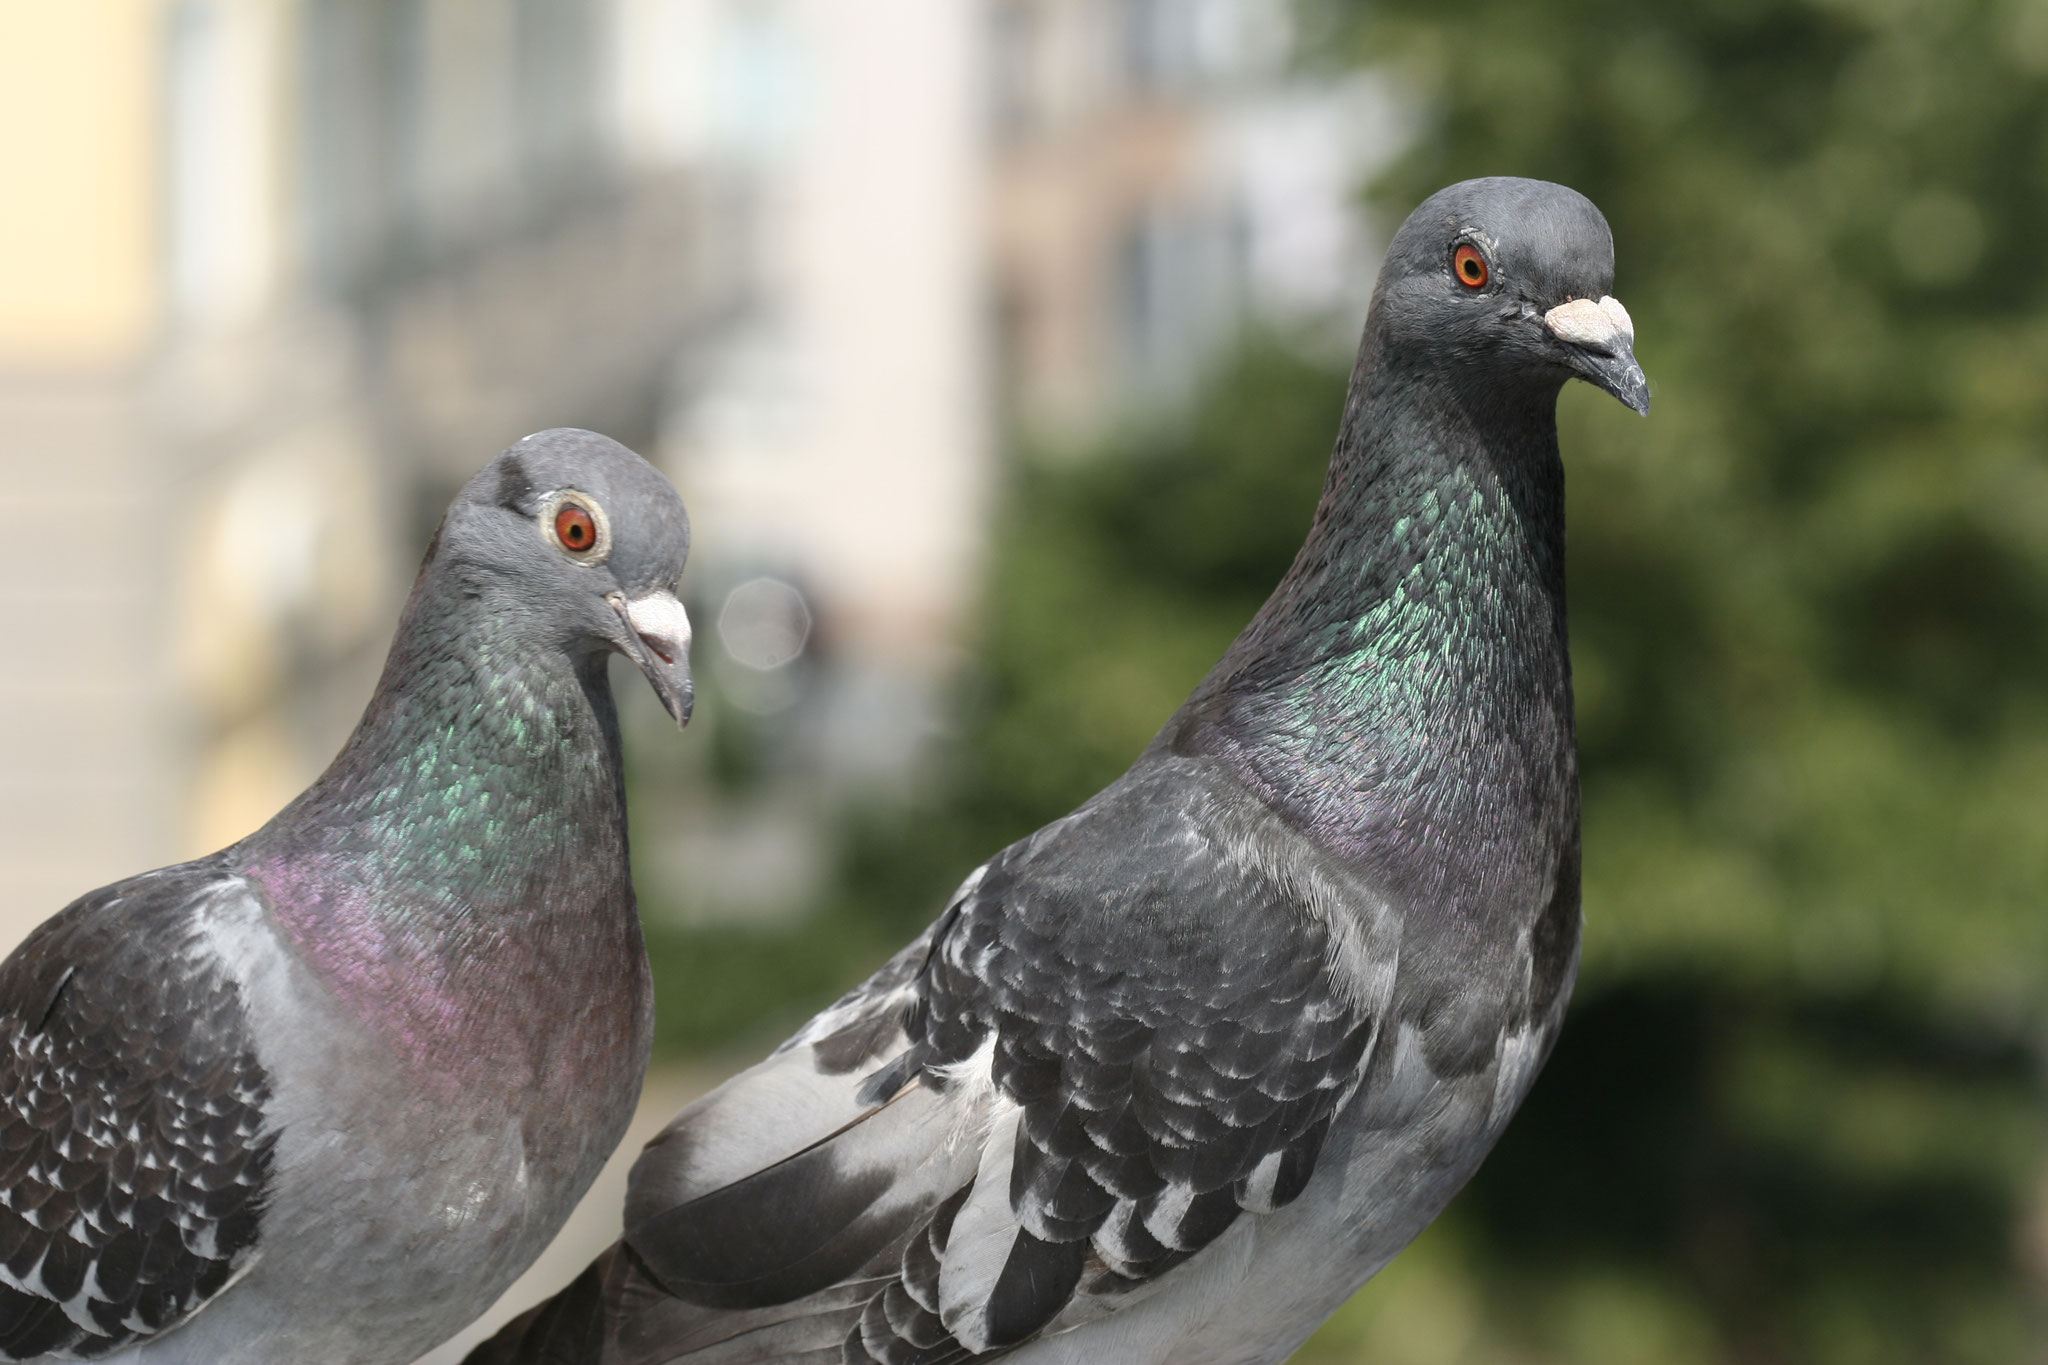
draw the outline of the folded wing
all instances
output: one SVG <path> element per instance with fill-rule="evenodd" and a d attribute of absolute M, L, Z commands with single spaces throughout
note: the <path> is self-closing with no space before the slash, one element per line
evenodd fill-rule
<path fill-rule="evenodd" d="M 275 1137 L 263 1121 L 269 1082 L 252 1046 L 236 988 L 213 961 L 200 920 L 211 898 L 246 894 L 235 881 L 200 868 L 169 869 L 95 891 L 40 927 L 0 969 L 0 1360 L 24 1360 L 56 1351 L 89 1358 L 166 1331 L 198 1311 L 229 1285 L 255 1252 Z"/>

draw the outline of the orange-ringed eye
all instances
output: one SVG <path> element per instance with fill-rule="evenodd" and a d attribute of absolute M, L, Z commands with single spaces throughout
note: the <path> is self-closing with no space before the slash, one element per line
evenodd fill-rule
<path fill-rule="evenodd" d="M 574 504 L 566 504 L 556 514 L 554 526 L 556 537 L 565 550 L 578 553 L 591 549 L 597 542 L 597 529 L 594 519 L 587 510 Z"/>
<path fill-rule="evenodd" d="M 1469 288 L 1478 289 L 1487 283 L 1490 272 L 1487 262 L 1478 249 L 1470 245 L 1460 245 L 1455 251 L 1453 261 L 1454 272 L 1461 283 Z"/>

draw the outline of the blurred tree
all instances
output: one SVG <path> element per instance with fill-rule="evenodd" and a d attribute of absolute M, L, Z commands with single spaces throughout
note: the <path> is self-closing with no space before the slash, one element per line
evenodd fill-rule
<path fill-rule="evenodd" d="M 1570 471 L 1573 629 L 1586 799 L 1588 966 L 1575 1026 L 1516 1138 L 1475 1189 L 1461 1248 L 1487 1283 L 1492 1339 L 1557 1359 L 2038 1360 L 2038 1300 L 2021 1275 L 2044 1161 L 2038 1087 L 2048 946 L 2048 318 L 2048 282 L 2016 259 L 2048 207 L 2048 6 L 1924 0 L 1731 0 L 1673 3 L 1363 0 L 1324 6 L 1335 50 L 1398 72 L 1432 122 L 1379 195 L 1391 211 L 1463 175 L 1510 171 L 1573 183 L 1601 204 L 1617 235 L 1618 291 L 1634 312 L 1658 404 L 1649 424 L 1631 424 L 1575 393 L 1562 409 Z M 1318 1348 L 1338 1360 L 1345 1331 L 1370 1338 L 1373 1305 L 1360 1302 Z"/>
<path fill-rule="evenodd" d="M 2041 1078 L 2048 1027 L 2048 276 L 2030 264 L 2048 209 L 2048 4 L 1958 0 L 1466 0 L 1323 0 L 1313 52 L 1387 69 L 1429 117 L 1412 153 L 1374 192 L 1391 221 L 1438 184 L 1485 172 L 1538 175 L 1578 186 L 1608 213 L 1657 406 L 1646 423 L 1577 385 L 1560 407 L 1570 481 L 1572 607 L 1586 801 L 1587 958 L 1573 1021 L 1534 1097 L 1468 1195 L 1303 1352 L 1308 1361 L 2004 1362 L 2043 1359 L 2039 1275 L 2048 1253 Z M 922 925 L 973 862 L 1089 795 L 1129 761 L 1278 579 L 1305 529 L 1336 424 L 1343 368 L 1254 341 L 1174 427 L 1133 434 L 1089 458 L 1022 460 L 1001 517 L 978 667 L 945 778 L 918 811 L 872 814 L 852 832 L 842 892 L 798 935 L 661 940 L 664 1028 L 681 1044 L 812 1006 Z"/>

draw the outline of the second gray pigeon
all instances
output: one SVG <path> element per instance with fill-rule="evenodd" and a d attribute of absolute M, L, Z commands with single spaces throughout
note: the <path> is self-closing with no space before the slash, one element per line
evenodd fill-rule
<path fill-rule="evenodd" d="M 586 431 L 530 435 L 493 460 L 455 499 L 428 549 L 368 712 L 328 771 L 259 832 L 216 854 L 92 891 L 38 928 L 0 968 L 0 1361 L 98 1359 L 130 1365 L 406 1365 L 484 1311 L 550 1240 L 626 1130 L 652 1039 L 649 977 L 628 869 L 619 730 L 606 672 L 615 651 L 635 662 L 679 723 L 691 709 L 687 619 L 674 593 L 690 545 L 687 518 L 674 489 L 632 451 Z"/>
<path fill-rule="evenodd" d="M 1575 376 L 1646 412 L 1649 398 L 1627 313 L 1611 296 L 1614 251 L 1605 219 L 1576 191 L 1527 179 L 1481 179 L 1449 187 L 1420 205 L 1392 241 L 1373 299 L 1323 495 L 1303 550 L 1267 604 L 1125 775 L 1089 802 L 980 866 L 929 932 L 764 1061 L 681 1113 L 634 1167 L 623 1239 L 569 1288 L 477 1350 L 471 1365 L 952 1364 L 1004 1357 L 1027 1365 L 1253 1365 L 1281 1360 L 1444 1209 L 1498 1138 L 1552 1049 L 1571 989 L 1580 938 L 1579 806 L 1565 612 L 1564 489 L 1554 403 Z"/>

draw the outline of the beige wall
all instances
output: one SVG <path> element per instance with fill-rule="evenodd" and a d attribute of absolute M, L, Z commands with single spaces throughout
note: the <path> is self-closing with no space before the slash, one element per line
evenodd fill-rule
<path fill-rule="evenodd" d="M 0 364 L 69 368 L 117 365 L 131 358 L 153 323 L 156 303 L 154 189 L 151 179 L 158 91 L 153 60 L 159 14 L 154 0 L 99 0 L 82 4 L 45 4 L 30 0 L 5 0 L 0 60 L 0 167 L 4 167 L 10 204 L 0 216 Z"/>
<path fill-rule="evenodd" d="M 793 167 L 789 268 L 798 327 L 810 350 L 814 424 L 799 477 L 811 486 L 792 531 L 809 545 L 819 592 L 838 607 L 846 634 L 874 656 L 926 655 L 954 640 L 974 589 L 987 474 L 980 301 L 981 225 L 977 7 L 954 0 L 872 0 L 859 6 L 810 0 L 803 9 L 817 56 L 816 132 Z"/>
<path fill-rule="evenodd" d="M 0 523 L 10 527 L 10 569 L 0 579 L 0 826 L 0 948 L 76 894 L 125 871 L 141 870 L 170 845 L 158 748 L 160 662 L 165 650 L 158 481 L 142 456 L 139 400 L 130 381 L 157 320 L 153 159 L 157 6 L 142 0 L 58 6 L 7 0 L 0 56 L 0 159 L 9 187 L 9 207 L 0 216 Z"/>
<path fill-rule="evenodd" d="M 10 947 L 29 928 L 77 894 L 123 873 L 144 870 L 172 845 L 160 744 L 162 659 L 166 648 L 160 529 L 154 519 L 158 488 L 138 457 L 138 416 L 132 395 L 99 375 L 46 375 L 0 382 L 0 523 L 10 528 L 9 570 L 0 580 L 0 831 L 0 948 Z"/>

